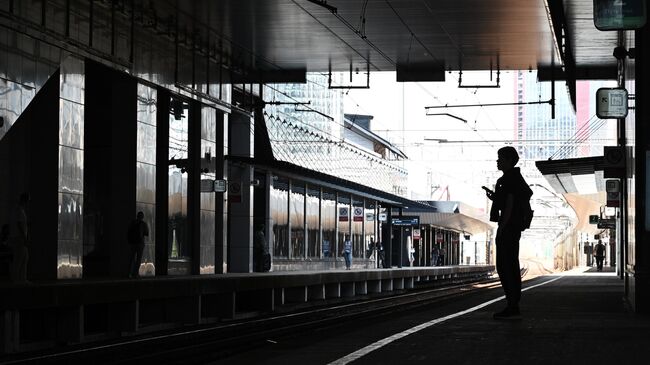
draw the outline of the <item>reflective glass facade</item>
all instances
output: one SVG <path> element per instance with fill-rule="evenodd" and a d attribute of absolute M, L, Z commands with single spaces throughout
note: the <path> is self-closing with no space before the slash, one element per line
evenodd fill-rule
<path fill-rule="evenodd" d="M 169 119 L 169 143 L 168 194 L 168 257 L 172 260 L 188 260 L 191 256 L 191 246 L 187 216 L 188 202 L 188 153 L 189 141 L 188 128 L 189 124 L 188 117 L 188 104 L 182 100 L 172 97 L 170 102 L 171 108 Z"/>
<path fill-rule="evenodd" d="M 318 258 L 321 254 L 321 249 L 320 230 L 321 224 L 320 220 L 321 216 L 320 205 L 320 189 L 315 189 L 309 185 L 306 198 L 306 218 L 307 240 L 307 256 L 311 258 Z"/>
<path fill-rule="evenodd" d="M 275 259 L 285 259 L 312 262 L 315 258 L 322 262 L 331 261 L 334 257 L 340 260 L 345 235 L 349 233 L 353 246 L 353 258 L 375 260 L 368 255 L 370 238 L 375 236 L 375 207 L 377 203 L 372 200 L 365 200 L 357 196 L 326 189 L 314 184 L 306 184 L 301 181 L 275 175 L 272 179 L 270 210 L 273 225 L 272 236 L 273 248 L 272 252 Z M 362 265 L 366 265 L 366 261 L 358 261 Z"/>
<path fill-rule="evenodd" d="M 149 228 L 149 237 L 145 239 L 145 244 L 139 274 L 143 276 L 150 276 L 155 275 L 155 257 L 156 231 L 155 227 L 156 217 L 156 134 L 157 102 L 157 93 L 155 89 L 138 83 L 137 90 L 137 140 L 136 171 L 136 212 L 143 211 L 144 219 Z"/>
<path fill-rule="evenodd" d="M 338 214 L 337 227 L 338 228 L 337 233 L 337 243 L 335 253 L 338 256 L 340 256 L 343 249 L 343 244 L 345 240 L 345 235 L 350 235 L 351 231 L 351 206 L 350 208 L 351 199 L 349 194 L 339 193 L 337 195 L 337 210 Z"/>
<path fill-rule="evenodd" d="M 351 224 L 352 232 L 351 237 L 353 248 L 353 257 L 364 257 L 365 252 L 364 243 L 364 234 L 363 230 L 364 226 L 364 201 L 361 199 L 354 198 L 353 203 L 351 214 Z"/>
<path fill-rule="evenodd" d="M 216 227 L 216 193 L 202 190 L 200 200 L 200 274 L 210 274 L 215 272 L 215 249 Z M 201 109 L 201 180 L 209 185 L 216 177 L 216 157 L 217 153 L 216 149 L 217 133 L 217 113 L 216 109 L 206 106 Z"/>
<path fill-rule="evenodd" d="M 290 204 L 291 243 L 291 248 L 290 257 L 295 258 L 305 258 L 305 183 L 297 181 L 292 181 L 291 187 Z"/>
<path fill-rule="evenodd" d="M 59 149 L 58 224 L 57 278 L 80 278 L 82 274 L 83 242 L 83 226 L 84 154 L 84 100 L 85 90 L 84 61 L 76 58 L 69 57 L 61 64 L 60 83 L 59 118 Z"/>
<path fill-rule="evenodd" d="M 364 216 L 363 220 L 364 226 L 364 246 L 367 251 L 366 257 L 373 252 L 373 248 L 371 244 L 371 240 L 375 242 L 378 240 L 376 233 L 376 216 L 375 209 L 377 204 L 373 201 L 366 200 L 365 203 Z"/>
<path fill-rule="evenodd" d="M 336 204 L 336 193 L 328 190 L 324 190 L 322 195 L 321 208 L 322 239 L 321 243 L 322 245 L 322 257 L 330 257 L 335 256 L 336 232 L 336 221 L 337 217 Z"/>
<path fill-rule="evenodd" d="M 270 200 L 271 216 L 273 227 L 273 257 L 289 258 L 289 234 L 288 217 L 289 213 L 288 204 L 289 180 L 278 176 L 277 180 L 275 176 L 270 194 Z"/>

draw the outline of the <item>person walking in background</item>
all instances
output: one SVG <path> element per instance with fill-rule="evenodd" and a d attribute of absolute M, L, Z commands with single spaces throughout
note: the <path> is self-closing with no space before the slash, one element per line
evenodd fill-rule
<path fill-rule="evenodd" d="M 496 238 L 497 259 L 496 264 L 497 270 L 507 301 L 507 307 L 503 310 L 494 314 L 493 319 L 521 319 L 519 305 L 521 294 L 521 276 L 519 260 L 519 243 L 521 232 L 526 228 L 522 218 L 526 215 L 523 209 L 523 202 L 527 203 L 532 195 L 532 191 L 520 173 L 520 169 L 515 167 L 519 159 L 518 153 L 514 147 L 508 146 L 498 150 L 497 168 L 504 173 L 497 181 L 495 191 L 483 187 L 486 192 L 487 197 L 493 201 L 489 219 L 498 223 Z"/>
<path fill-rule="evenodd" d="M 12 220 L 9 230 L 11 235 L 9 240 L 13 255 L 13 259 L 11 269 L 11 277 L 14 282 L 23 283 L 27 282 L 27 267 L 29 255 L 28 251 L 29 235 L 27 212 L 30 197 L 28 193 L 22 193 L 19 198 L 18 204 L 15 209 L 11 218 Z"/>
<path fill-rule="evenodd" d="M 128 243 L 130 247 L 130 260 L 129 278 L 138 277 L 139 275 L 139 270 L 141 263 L 145 240 L 144 237 L 149 237 L 149 229 L 147 224 L 144 220 L 144 213 L 140 210 L 135 218 L 130 224 L 128 230 Z"/>
<path fill-rule="evenodd" d="M 603 269 L 603 263 L 605 255 L 605 246 L 603 245 L 601 240 L 599 240 L 597 245 L 594 248 L 595 257 L 597 266 L 597 271 L 602 271 Z"/>
<path fill-rule="evenodd" d="M 352 245 L 350 240 L 350 236 L 346 233 L 343 245 L 343 249 L 342 253 L 344 257 L 346 266 L 346 270 L 350 270 L 351 269 L 352 257 Z"/>
<path fill-rule="evenodd" d="M 446 249 L 443 246 L 439 251 L 439 257 L 438 262 L 439 260 L 439 266 L 444 266 L 445 264 Z"/>

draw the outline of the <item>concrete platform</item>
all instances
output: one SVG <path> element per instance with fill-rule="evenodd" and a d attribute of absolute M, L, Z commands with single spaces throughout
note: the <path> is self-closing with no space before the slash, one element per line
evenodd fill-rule
<path fill-rule="evenodd" d="M 645 363 L 650 345 L 650 318 L 633 314 L 626 309 L 622 281 L 612 273 L 573 272 L 562 275 L 541 277 L 525 282 L 525 287 L 553 281 L 524 292 L 521 305 L 523 316 L 522 321 L 495 321 L 491 315 L 505 306 L 503 299 L 481 307 L 485 303 L 503 296 L 501 288 L 477 292 L 410 313 L 382 317 L 369 322 L 347 323 L 337 328 L 319 331 L 311 336 L 301 334 L 300 338 L 272 339 L 275 343 L 219 362 L 220 364 L 241 363 L 278 364 L 308 363 L 313 364 L 345 364 L 351 362 L 355 364 L 469 364 L 618 364 Z M 478 306 L 481 308 L 465 313 L 458 313 Z"/>
<path fill-rule="evenodd" d="M 6 283 L 0 285 L 0 353 L 12 353 L 52 347 L 56 344 L 74 344 L 90 342 L 97 338 L 109 339 L 166 329 L 255 316 L 276 311 L 278 307 L 288 305 L 321 305 L 329 298 L 347 298 L 412 289 L 419 283 L 448 284 L 479 280 L 490 276 L 495 267 L 487 265 L 470 266 L 420 267 L 385 269 L 302 271 L 168 277 L 156 277 L 133 279 L 115 279 L 65 280 L 14 285 Z"/>

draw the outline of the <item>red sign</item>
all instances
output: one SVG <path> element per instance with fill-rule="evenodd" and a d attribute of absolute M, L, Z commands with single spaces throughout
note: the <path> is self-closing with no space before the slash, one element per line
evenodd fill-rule
<path fill-rule="evenodd" d="M 347 222 L 349 219 L 349 208 L 347 207 L 339 207 L 339 221 L 342 222 Z"/>
<path fill-rule="evenodd" d="M 440 232 L 439 231 L 436 235 L 436 242 L 438 243 L 442 243 L 444 242 L 444 238 L 442 233 Z"/>
<path fill-rule="evenodd" d="M 354 207 L 353 212 L 353 221 L 358 222 L 362 222 L 364 217 L 364 211 L 363 207 Z"/>

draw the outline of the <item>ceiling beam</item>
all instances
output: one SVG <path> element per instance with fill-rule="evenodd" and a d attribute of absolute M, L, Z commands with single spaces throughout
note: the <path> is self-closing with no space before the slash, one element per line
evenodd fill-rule
<path fill-rule="evenodd" d="M 576 80 L 617 80 L 617 67 L 613 65 L 611 66 L 579 66 L 575 68 L 574 75 Z M 556 66 L 554 69 L 550 66 L 538 66 L 538 74 L 537 72 L 538 81 L 552 81 L 554 76 L 555 81 L 563 80 L 567 80 L 567 75 L 563 68 Z"/>

